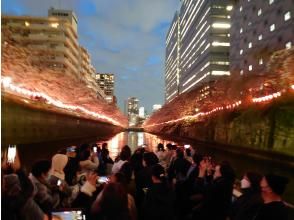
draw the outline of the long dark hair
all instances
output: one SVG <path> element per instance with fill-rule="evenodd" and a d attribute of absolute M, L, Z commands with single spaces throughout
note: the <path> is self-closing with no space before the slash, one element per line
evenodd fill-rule
<path fill-rule="evenodd" d="M 128 220 L 130 219 L 129 215 L 128 206 L 128 197 L 127 193 L 125 189 L 121 184 L 117 183 L 109 183 L 104 188 L 100 204 L 101 209 L 102 213 L 105 218 L 103 219 L 112 220 Z"/>

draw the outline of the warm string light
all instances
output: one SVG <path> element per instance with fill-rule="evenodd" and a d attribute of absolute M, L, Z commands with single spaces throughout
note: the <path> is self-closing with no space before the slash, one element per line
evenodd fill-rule
<path fill-rule="evenodd" d="M 152 127 L 165 124 L 174 123 L 185 120 L 192 119 L 199 119 L 200 117 L 207 116 L 216 112 L 221 111 L 227 110 L 231 110 L 236 108 L 242 104 L 242 101 L 238 101 L 231 104 L 229 104 L 225 106 L 217 107 L 209 111 L 205 112 L 200 112 L 194 115 L 190 116 L 185 116 L 178 119 L 168 121 L 155 124 L 153 124 L 145 126 L 143 127 Z M 254 103 L 258 103 L 267 102 L 277 98 L 281 96 L 283 92 L 284 91 L 280 91 L 272 94 L 260 97 L 252 98 L 251 102 L 252 101 Z M 290 87 L 293 91 L 294 89 L 294 85 L 291 85 Z"/>
<path fill-rule="evenodd" d="M 58 100 L 56 100 L 44 93 L 40 92 L 34 92 L 24 88 L 22 88 L 12 83 L 12 79 L 9 77 L 2 77 L 1 80 L 1 84 L 2 84 L 4 88 L 16 93 L 23 95 L 32 99 L 36 99 L 40 98 L 44 99 L 47 103 L 48 104 L 61 108 L 74 111 L 80 111 L 90 116 L 110 122 L 115 125 L 123 127 L 125 127 L 117 121 L 109 117 L 99 113 L 87 110 L 86 108 L 80 106 L 64 104 L 64 103 Z"/>
<path fill-rule="evenodd" d="M 165 124 L 174 123 L 185 120 L 196 119 L 196 120 L 202 117 L 208 116 L 216 112 L 223 111 L 225 109 L 232 109 L 237 107 L 242 104 L 242 101 L 236 101 L 235 103 L 229 104 L 225 106 L 220 106 L 213 109 L 209 111 L 205 112 L 200 112 L 194 115 L 189 116 L 185 116 L 181 118 L 164 122 L 156 124 L 149 125 L 143 127 L 151 127 Z"/>

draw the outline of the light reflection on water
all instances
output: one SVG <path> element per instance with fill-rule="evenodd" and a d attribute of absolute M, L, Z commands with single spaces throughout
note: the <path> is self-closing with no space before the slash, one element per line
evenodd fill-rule
<path fill-rule="evenodd" d="M 168 143 L 173 143 L 175 142 L 169 140 L 163 139 L 155 135 L 149 134 L 150 133 L 138 132 L 121 132 L 115 136 L 111 139 L 107 141 L 109 152 L 110 150 L 110 157 L 114 159 L 119 153 L 121 148 L 125 145 L 127 145 L 131 148 L 132 152 L 134 152 L 136 148 L 140 147 L 144 144 L 145 145 L 147 145 L 146 148 L 151 151 L 156 151 L 157 145 L 162 142 L 165 146 Z"/>

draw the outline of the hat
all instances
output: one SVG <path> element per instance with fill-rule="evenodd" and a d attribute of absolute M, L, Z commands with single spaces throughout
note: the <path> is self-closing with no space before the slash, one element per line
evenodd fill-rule
<path fill-rule="evenodd" d="M 289 181 L 288 178 L 282 176 L 271 174 L 267 174 L 265 177 L 266 180 L 269 186 L 272 190 L 274 192 L 279 195 L 282 195 L 284 193 L 286 186 L 287 185 Z"/>

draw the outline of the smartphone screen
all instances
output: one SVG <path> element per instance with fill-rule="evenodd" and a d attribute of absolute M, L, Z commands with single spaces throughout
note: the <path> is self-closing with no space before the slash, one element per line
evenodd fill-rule
<path fill-rule="evenodd" d="M 60 186 L 62 182 L 63 181 L 59 180 L 57 182 L 57 186 Z"/>
<path fill-rule="evenodd" d="M 14 163 L 16 155 L 16 145 L 12 145 L 8 147 L 7 158 L 7 162 L 10 163 Z"/>
<path fill-rule="evenodd" d="M 105 183 L 109 181 L 109 178 L 105 176 L 101 176 L 100 178 L 99 176 L 98 183 Z"/>
<path fill-rule="evenodd" d="M 93 150 L 96 154 L 97 152 L 97 147 L 93 147 Z"/>
<path fill-rule="evenodd" d="M 190 148 L 191 145 L 184 145 L 184 148 L 187 148 L 185 149 Z"/>

